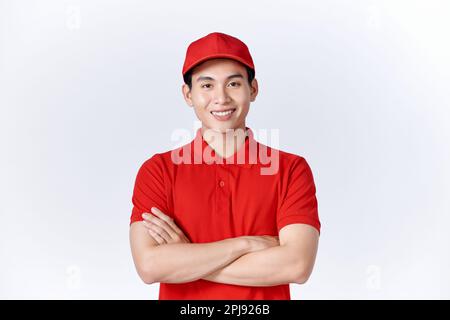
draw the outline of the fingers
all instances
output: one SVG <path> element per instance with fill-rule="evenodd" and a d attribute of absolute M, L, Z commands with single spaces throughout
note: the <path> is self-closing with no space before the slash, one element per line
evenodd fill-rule
<path fill-rule="evenodd" d="M 163 213 L 162 211 L 155 207 L 152 207 L 151 210 L 156 216 L 165 222 L 171 227 L 173 231 L 180 235 L 183 234 L 182 230 L 176 225 L 172 218 L 171 218 Z"/>
<path fill-rule="evenodd" d="M 164 229 L 157 225 L 152 222 L 148 222 L 144 220 L 143 222 L 146 227 L 148 228 L 149 232 L 152 231 L 152 232 L 157 234 L 160 237 L 164 239 L 166 243 L 170 242 L 172 238 Z"/>
<path fill-rule="evenodd" d="M 156 226 L 160 228 L 156 228 L 154 229 L 160 230 L 160 229 L 164 230 L 164 232 L 168 234 L 169 238 L 168 240 L 170 240 L 170 238 L 174 238 L 176 235 L 172 228 L 164 221 L 153 215 L 144 213 L 142 216 L 147 223 L 150 223 L 151 226 Z"/>
<path fill-rule="evenodd" d="M 148 231 L 151 237 L 153 237 L 153 238 L 159 245 L 166 244 L 166 241 L 160 236 L 155 232 L 154 232 L 150 229 L 148 229 Z"/>
<path fill-rule="evenodd" d="M 166 215 L 160 210 L 158 208 L 152 207 L 151 210 L 154 215 L 143 213 L 142 216 L 144 220 L 144 224 L 150 231 L 150 229 L 155 233 L 156 233 L 168 243 L 177 242 L 181 239 L 185 242 L 190 242 L 186 237 L 182 231 L 175 223 L 172 218 Z"/>

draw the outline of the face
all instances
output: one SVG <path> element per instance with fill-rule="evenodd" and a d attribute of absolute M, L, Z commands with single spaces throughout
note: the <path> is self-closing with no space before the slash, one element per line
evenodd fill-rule
<path fill-rule="evenodd" d="M 203 129 L 210 129 L 217 132 L 226 133 L 226 129 L 245 129 L 245 119 L 249 111 L 250 103 L 254 101 L 258 92 L 258 87 L 257 80 L 253 79 L 251 86 L 248 81 L 246 68 L 238 62 L 230 59 L 212 59 L 204 62 L 194 68 L 192 76 L 192 90 L 184 83 L 182 88 L 184 97 L 188 105 L 193 107 L 196 115 L 201 122 Z"/>

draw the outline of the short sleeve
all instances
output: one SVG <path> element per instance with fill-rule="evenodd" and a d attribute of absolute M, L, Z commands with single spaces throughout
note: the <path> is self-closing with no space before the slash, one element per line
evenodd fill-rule
<path fill-rule="evenodd" d="M 291 163 L 283 180 L 282 191 L 282 197 L 277 214 L 277 226 L 278 232 L 285 226 L 290 224 L 297 223 L 309 224 L 317 229 L 320 235 L 321 225 L 318 214 L 318 205 L 316 197 L 316 190 L 312 172 L 309 165 L 303 157 L 297 156 Z"/>
<path fill-rule="evenodd" d="M 134 222 L 143 220 L 142 215 L 145 212 L 150 213 L 151 207 L 156 207 L 167 214 L 167 204 L 162 161 L 158 154 L 156 154 L 144 162 L 139 169 L 135 181 L 132 199 L 133 208 L 132 209 L 132 213 L 130 219 L 130 225 Z"/>

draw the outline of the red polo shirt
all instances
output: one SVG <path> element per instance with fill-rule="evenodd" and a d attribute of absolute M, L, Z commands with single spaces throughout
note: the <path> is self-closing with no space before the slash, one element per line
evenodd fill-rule
<path fill-rule="evenodd" d="M 174 219 L 175 223 L 183 230 L 192 243 L 201 243 L 217 241 L 227 238 L 249 235 L 278 235 L 281 228 L 289 224 L 298 223 L 308 224 L 314 227 L 320 232 L 320 225 L 315 186 L 311 169 L 303 157 L 265 146 L 254 139 L 252 130 L 247 127 L 247 135 L 245 142 L 233 156 L 223 160 L 203 139 L 200 128 L 191 142 L 179 148 L 154 155 L 143 163 L 137 174 L 132 200 L 133 206 L 130 222 L 141 221 L 143 212 L 150 212 L 150 208 L 155 206 Z M 217 283 L 201 279 L 186 283 L 160 283 L 159 299 L 191 299 L 195 300 L 208 299 L 237 299 L 241 300 L 264 299 L 290 299 L 289 284 L 266 287 L 243 286 Z M 181 157 L 191 160 L 180 163 Z M 211 159 L 217 160 L 211 164 Z"/>

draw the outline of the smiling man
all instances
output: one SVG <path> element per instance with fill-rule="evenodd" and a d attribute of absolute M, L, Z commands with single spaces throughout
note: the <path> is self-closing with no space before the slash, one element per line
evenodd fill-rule
<path fill-rule="evenodd" d="M 247 46 L 241 40 L 223 33 L 213 32 L 191 43 L 188 47 L 182 73 L 184 81 L 181 92 L 187 104 L 192 107 L 202 125 L 191 142 L 179 148 L 154 155 L 143 163 L 137 173 L 132 200 L 133 206 L 130 222 L 130 244 L 136 270 L 145 284 L 160 283 L 159 299 L 290 299 L 289 283 L 303 284 L 308 280 L 315 262 L 321 225 L 319 219 L 315 185 L 311 170 L 304 157 L 272 148 L 256 141 L 250 128 L 245 125 L 251 102 L 256 100 L 258 88 L 253 61 Z"/>

